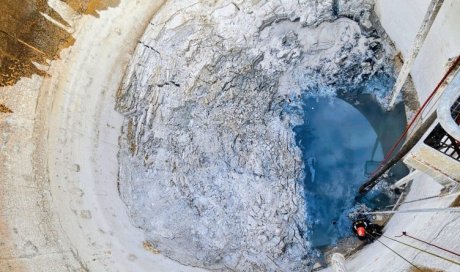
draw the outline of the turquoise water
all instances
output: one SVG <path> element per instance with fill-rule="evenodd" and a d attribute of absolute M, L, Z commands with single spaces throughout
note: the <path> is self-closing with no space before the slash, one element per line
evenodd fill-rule
<path fill-rule="evenodd" d="M 324 98 L 303 98 L 304 124 L 294 128 L 297 143 L 302 150 L 304 160 L 305 174 L 304 184 L 307 204 L 306 210 L 308 221 L 308 234 L 313 247 L 319 248 L 333 244 L 345 236 L 351 235 L 350 222 L 347 216 L 351 208 L 357 204 L 356 196 L 359 187 L 380 161 L 403 130 L 405 126 L 405 117 L 403 105 L 398 105 L 394 111 L 386 113 L 370 95 L 362 94 Z M 391 203 L 393 199 L 384 193 L 376 191 L 358 200 L 373 208 L 380 208 Z M 400 166 L 393 170 L 394 179 L 404 175 L 405 169 Z"/>

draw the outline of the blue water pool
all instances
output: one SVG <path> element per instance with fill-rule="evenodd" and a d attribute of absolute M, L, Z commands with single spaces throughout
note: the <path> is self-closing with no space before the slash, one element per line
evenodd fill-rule
<path fill-rule="evenodd" d="M 307 203 L 308 232 L 312 246 L 318 248 L 333 244 L 339 239 L 351 234 L 349 226 L 348 212 L 356 203 L 355 199 L 359 187 L 376 166 L 390 146 L 403 130 L 405 125 L 404 107 L 400 104 L 393 112 L 385 112 L 370 95 L 362 94 L 355 97 L 303 98 L 304 124 L 294 128 L 297 143 L 302 150 L 304 159 L 305 175 L 304 183 Z M 361 200 L 370 206 L 378 207 L 389 203 L 393 201 L 381 193 Z"/>

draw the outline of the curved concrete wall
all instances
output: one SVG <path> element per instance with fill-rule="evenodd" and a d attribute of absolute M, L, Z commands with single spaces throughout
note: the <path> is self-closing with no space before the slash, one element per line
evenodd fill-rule
<path fill-rule="evenodd" d="M 127 64 L 140 36 L 151 18 L 162 5 L 162 1 L 141 0 L 137 1 L 122 1 L 118 7 L 101 13 L 99 18 L 78 15 L 58 2 L 53 2 L 71 24 L 71 31 L 76 40 L 75 45 L 61 53 L 60 60 L 51 62 L 49 67 L 42 66 L 52 77 L 41 77 L 23 78 L 15 86 L 2 88 L 0 99 L 8 105 L 13 113 L 0 115 L 1 138 L 0 175 L 0 272 L 27 271 L 59 272 L 67 271 L 184 271 L 183 266 L 162 256 L 150 245 L 144 242 L 143 233 L 131 225 L 117 191 L 116 181 L 118 168 L 117 163 L 118 137 L 122 118 L 114 109 L 114 98 Z M 196 271 L 188 266 L 187 271 Z"/>
<path fill-rule="evenodd" d="M 162 2 L 145 0 L 131 1 L 125 0 L 117 7 L 101 13 L 100 18 L 80 17 L 63 7 L 59 10 L 72 25 L 76 41 L 74 46 L 63 51 L 60 60 L 51 62 L 49 67 L 41 67 L 54 77 L 42 78 L 38 76 L 21 79 L 15 86 L 3 88 L 0 97 L 15 114 L 0 114 L 1 143 L 0 164 L 0 272 L 33 271 L 199 271 L 193 268 L 184 266 L 163 257 L 150 244 L 145 244 L 143 234 L 131 226 L 114 184 L 118 167 L 116 157 L 121 117 L 113 110 L 114 94 L 120 83 L 124 70 L 137 41 L 149 20 L 161 6 Z M 444 72 L 447 59 L 460 54 L 460 33 L 456 22 L 460 21 L 460 1 L 451 0 L 446 2 L 419 56 L 412 74 L 422 101 Z M 404 54 L 406 54 L 429 1 L 413 1 L 383 0 L 377 2 L 376 9 L 386 30 Z M 458 230 L 460 223 L 457 215 L 426 215 L 396 216 L 387 227 L 387 235 L 395 235 L 405 230 L 459 251 Z M 348 264 L 350 271 L 407 271 L 410 267 L 376 242 L 356 255 Z M 427 176 L 421 174 L 415 181 L 409 199 L 439 193 L 440 186 Z M 457 267 L 441 261 L 433 261 L 400 246 L 391 245 L 423 265 L 456 272 Z M 422 203 L 427 207 L 442 207 L 450 204 L 452 199 Z M 49 1 L 59 6 L 60 1 Z M 394 19 L 404 18 L 403 22 Z"/>

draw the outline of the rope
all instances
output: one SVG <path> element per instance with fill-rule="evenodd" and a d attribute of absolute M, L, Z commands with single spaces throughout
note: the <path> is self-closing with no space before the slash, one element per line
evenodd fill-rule
<path fill-rule="evenodd" d="M 396 242 L 412 248 L 420 251 L 433 256 L 444 260 L 460 266 L 460 262 L 456 261 L 450 259 L 439 255 L 416 247 L 403 242 L 392 238 L 384 235 L 382 233 L 382 236 L 386 238 Z"/>
<path fill-rule="evenodd" d="M 371 176 L 372 178 L 389 159 L 393 154 L 396 149 L 408 133 L 410 129 L 415 123 L 416 119 L 419 117 L 423 110 L 428 104 L 443 84 L 447 77 L 454 71 L 458 64 L 460 64 L 460 55 L 454 62 L 446 73 L 443 77 L 438 83 L 435 88 L 430 95 L 425 101 L 421 107 L 418 110 L 412 119 L 408 126 L 406 126 L 405 130 L 387 153 L 382 161 L 376 169 L 372 174 Z"/>
<path fill-rule="evenodd" d="M 364 215 L 381 214 L 391 214 L 406 213 L 435 212 L 452 212 L 456 213 L 460 212 L 460 207 L 455 207 L 451 208 L 431 208 L 421 209 L 401 210 L 381 211 L 370 212 L 366 212 L 360 213 Z"/>
<path fill-rule="evenodd" d="M 437 248 L 447 252 L 455 255 L 460 257 L 460 254 L 457 253 L 447 249 L 441 247 L 430 243 L 417 238 L 409 235 L 405 231 L 401 233 L 403 234 L 395 237 L 397 237 L 406 236 L 413 239 L 429 245 Z"/>
<path fill-rule="evenodd" d="M 460 195 L 460 192 L 457 193 L 447 194 L 445 194 L 439 195 L 427 197 L 422 198 L 409 201 L 406 201 L 399 204 L 401 205 L 411 203 L 422 201 L 435 198 L 440 198 L 449 197 L 457 195 Z M 396 206 L 396 204 L 394 205 L 390 205 L 386 206 L 387 208 L 391 207 Z"/>
<path fill-rule="evenodd" d="M 387 248 L 402 259 L 408 263 L 419 271 L 423 272 L 420 268 L 410 261 L 388 246 L 384 243 L 371 234 L 369 232 L 368 236 L 369 235 L 375 240 Z"/>

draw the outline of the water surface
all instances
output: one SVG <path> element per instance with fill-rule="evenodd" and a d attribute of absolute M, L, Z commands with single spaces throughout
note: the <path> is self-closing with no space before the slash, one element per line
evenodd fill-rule
<path fill-rule="evenodd" d="M 385 112 L 369 94 L 361 94 L 355 97 L 348 96 L 321 98 L 304 98 L 303 102 L 304 118 L 304 124 L 294 128 L 297 143 L 302 149 L 306 176 L 304 182 L 307 205 L 308 231 L 313 247 L 322 247 L 335 243 L 338 239 L 351 234 L 350 229 L 351 223 L 347 217 L 349 210 L 355 205 L 358 188 L 383 158 L 384 153 L 388 150 L 404 128 L 405 122 L 404 108 L 401 104 L 392 112 Z M 373 208 L 379 208 L 391 203 L 391 199 L 383 193 L 374 193 L 360 200 Z M 404 174 L 394 170 L 396 177 Z"/>

